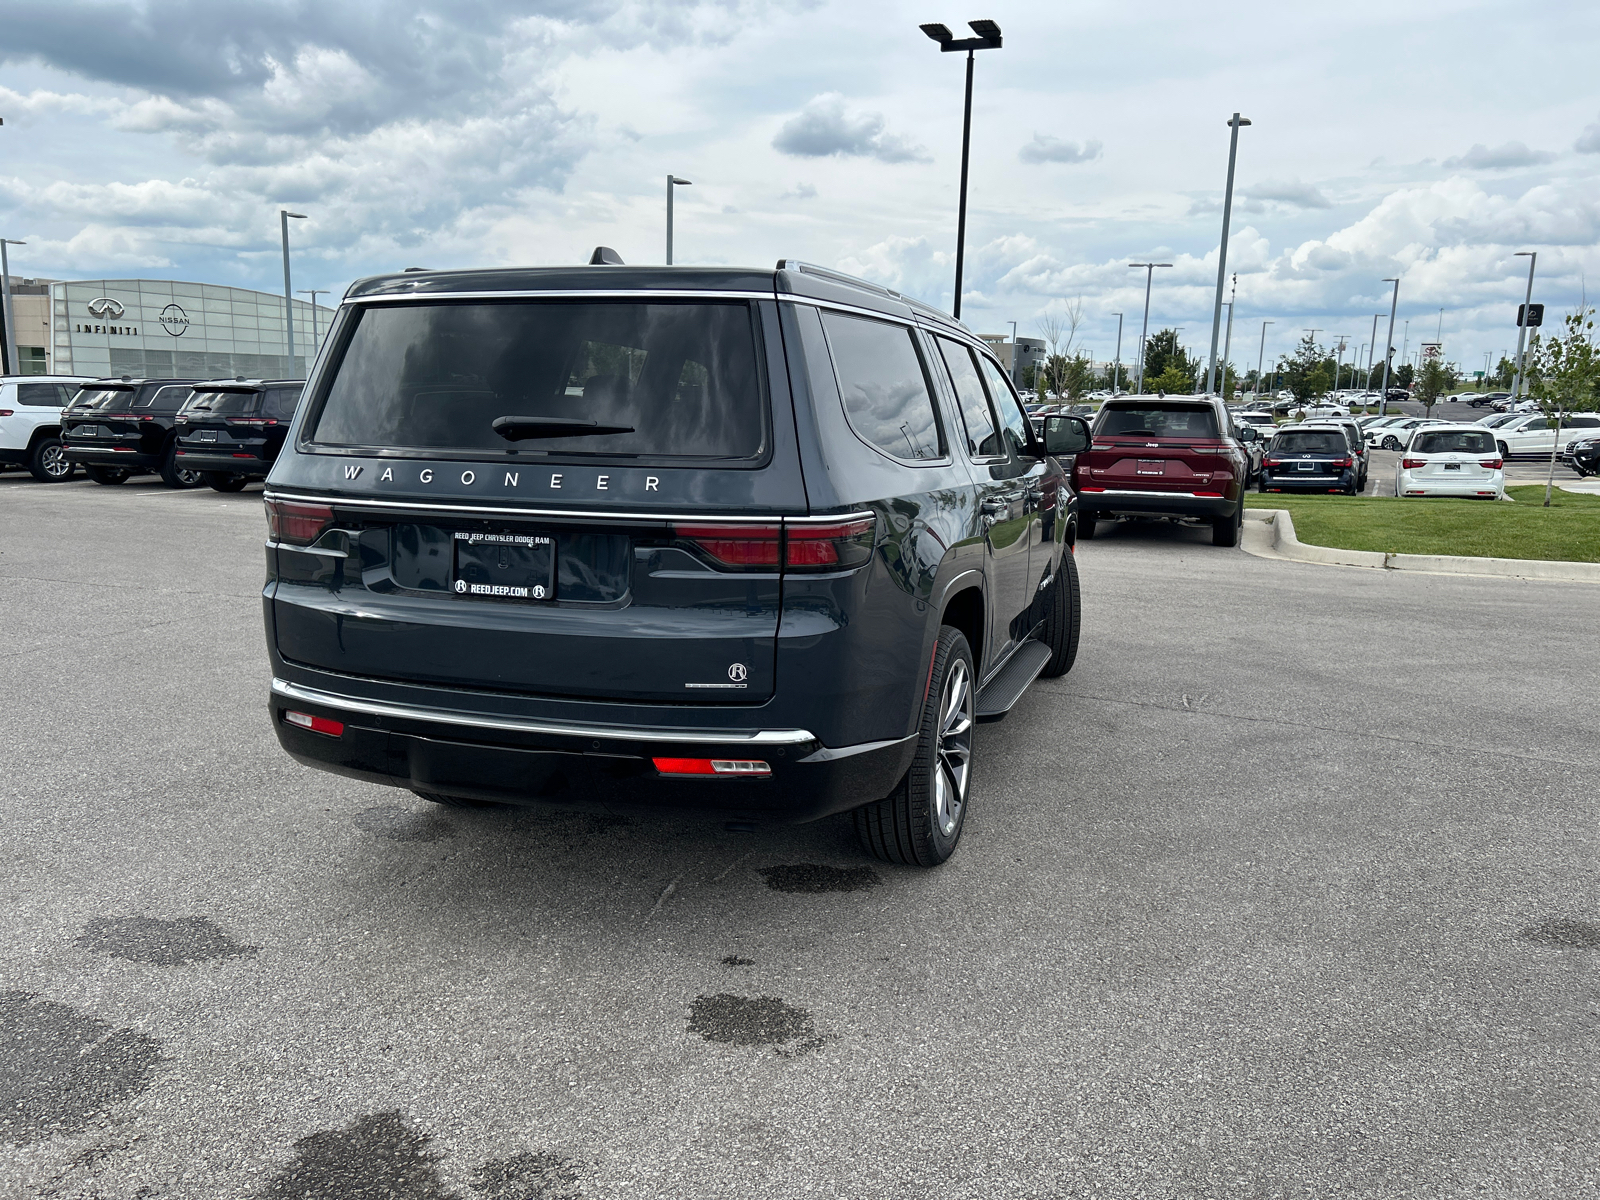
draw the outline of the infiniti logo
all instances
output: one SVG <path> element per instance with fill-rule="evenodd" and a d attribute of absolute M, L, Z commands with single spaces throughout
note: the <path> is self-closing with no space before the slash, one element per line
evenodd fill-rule
<path fill-rule="evenodd" d="M 107 297 L 100 297 L 92 300 L 87 305 L 88 311 L 92 316 L 103 319 L 113 319 L 122 317 L 126 309 L 122 303 L 113 298 Z"/>

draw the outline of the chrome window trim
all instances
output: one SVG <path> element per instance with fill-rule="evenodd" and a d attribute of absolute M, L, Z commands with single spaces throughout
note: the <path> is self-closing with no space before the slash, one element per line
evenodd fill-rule
<path fill-rule="evenodd" d="M 273 678 L 271 693 L 288 700 L 368 715 L 500 731 L 645 742 L 705 744 L 800 745 L 819 740 L 806 730 L 720 731 L 633 727 L 526 720 L 470 713 L 413 705 L 366 700 L 310 688 Z"/>
<path fill-rule="evenodd" d="M 695 513 L 671 513 L 634 510 L 575 510 L 372 499 L 336 495 L 267 491 L 263 499 L 271 500 L 387 509 L 440 515 L 463 514 L 483 514 L 543 518 L 571 518 L 650 522 L 690 522 L 704 524 L 769 524 L 779 521 L 791 524 L 827 524 L 876 517 L 875 510 L 863 509 L 843 513 L 816 515 L 764 514 L 726 514 L 710 511 Z M 302 549 L 298 547 L 281 546 L 286 549 Z"/>

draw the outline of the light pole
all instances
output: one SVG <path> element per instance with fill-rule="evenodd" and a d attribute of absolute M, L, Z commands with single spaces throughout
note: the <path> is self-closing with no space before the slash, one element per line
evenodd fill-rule
<path fill-rule="evenodd" d="M 1011 321 L 1012 332 L 1011 347 L 1011 371 L 1012 383 L 1020 391 L 1020 375 L 1019 348 L 1017 338 L 1017 321 Z"/>
<path fill-rule="evenodd" d="M 6 247 L 10 245 L 26 245 L 22 241 L 0 238 L 0 321 L 3 321 L 4 344 L 4 356 L 0 358 L 0 374 L 21 374 L 20 356 L 16 347 L 14 315 Z"/>
<path fill-rule="evenodd" d="M 307 294 L 311 296 L 312 339 L 313 343 L 310 357 L 314 359 L 319 347 L 319 337 L 317 321 L 317 306 L 315 297 L 319 294 L 328 294 L 328 289 L 299 289 L 299 294 Z"/>
<path fill-rule="evenodd" d="M 674 211 L 674 191 L 676 186 L 689 186 L 693 182 L 668 173 L 666 177 L 666 253 L 665 257 L 666 265 L 673 265 Z"/>
<path fill-rule="evenodd" d="M 1373 357 L 1376 345 L 1376 330 L 1381 314 L 1374 314 L 1371 341 L 1368 347 L 1368 362 L 1364 380 L 1363 391 L 1370 392 L 1373 367 Z M 1382 405 L 1380 400 L 1380 414 L 1382 411 Z"/>
<path fill-rule="evenodd" d="M 1113 397 L 1117 396 L 1120 376 L 1120 346 L 1122 338 L 1123 312 L 1115 313 L 1119 322 L 1112 376 L 1111 391 Z"/>
<path fill-rule="evenodd" d="M 1519 400 L 1524 372 L 1524 350 L 1526 330 L 1526 317 L 1531 298 L 1532 287 L 1537 256 L 1537 252 L 1516 252 L 1515 256 L 1525 256 L 1530 257 L 1528 280 L 1522 316 L 1519 322 L 1515 373 L 1511 397 L 1513 402 Z"/>
<path fill-rule="evenodd" d="M 1220 388 L 1226 392 L 1226 374 L 1231 352 L 1231 331 L 1236 298 L 1237 276 L 1234 275 L 1228 303 L 1228 317 L 1224 347 L 1218 379 Z M 1225 401 L 1232 396 L 1224 396 Z"/>
<path fill-rule="evenodd" d="M 1347 344 L 1346 340 L 1349 335 L 1330 335 L 1338 339 L 1336 347 L 1336 369 L 1333 392 L 1337 394 L 1339 381 L 1342 368 L 1342 355 Z"/>
<path fill-rule="evenodd" d="M 1409 362 L 1409 319 L 1404 320 L 1404 330 L 1402 350 L 1402 363 Z"/>
<path fill-rule="evenodd" d="M 286 312 L 287 364 L 286 378 L 297 378 L 295 367 L 293 306 L 288 235 L 288 220 L 293 219 L 307 219 L 304 214 L 293 213 L 286 210 L 280 210 L 280 216 Z"/>
<path fill-rule="evenodd" d="M 1485 369 L 1483 375 L 1483 382 L 1486 387 L 1488 384 L 1491 352 L 1485 352 Z"/>
<path fill-rule="evenodd" d="M 1386 413 L 1389 385 L 1389 367 L 1392 354 L 1392 337 L 1397 307 L 1399 278 L 1386 279 L 1383 282 L 1390 282 L 1394 284 L 1389 322 L 1380 398 L 1380 416 Z"/>
<path fill-rule="evenodd" d="M 919 26 L 926 36 L 939 43 L 941 52 L 967 51 L 965 97 L 958 213 L 958 225 L 953 316 L 960 320 L 968 182 L 968 170 L 974 61 L 974 52 L 978 49 L 999 48 L 1003 45 L 1000 27 L 993 20 L 974 20 L 967 23 L 977 37 L 957 40 L 946 25 L 935 23 L 923 24 Z"/>
<path fill-rule="evenodd" d="M 1148 320 L 1151 292 L 1151 284 L 1154 268 L 1171 267 L 1171 263 L 1129 263 L 1129 268 L 1142 268 L 1147 270 L 1147 285 L 1141 338 L 1139 347 L 1136 395 L 1142 395 L 1146 346 L 1148 335 Z"/>
<path fill-rule="evenodd" d="M 1442 319 L 1446 308 L 1441 307 L 1436 336 L 1436 343 L 1442 347 Z"/>
<path fill-rule="evenodd" d="M 1261 390 L 1262 372 L 1264 360 L 1264 343 L 1267 330 L 1267 326 L 1275 322 L 1271 320 L 1264 320 L 1262 326 L 1260 348 L 1258 352 L 1258 366 L 1255 384 L 1255 392 L 1257 400 L 1259 400 Z"/>
<path fill-rule="evenodd" d="M 1217 365 L 1217 355 L 1221 322 L 1222 296 L 1226 273 L 1226 262 L 1239 128 L 1252 124 L 1235 111 L 1228 123 L 1231 130 L 1229 156 L 1216 288 L 1206 391 L 1213 394 Z"/>

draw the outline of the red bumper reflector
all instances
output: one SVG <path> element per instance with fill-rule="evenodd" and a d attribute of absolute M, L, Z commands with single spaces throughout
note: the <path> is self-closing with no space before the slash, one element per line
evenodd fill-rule
<path fill-rule="evenodd" d="M 766 761 L 752 760 L 722 760 L 656 757 L 652 761 L 659 773 L 666 775 L 763 777 L 771 774 L 771 767 Z"/>
<path fill-rule="evenodd" d="M 321 734 L 336 737 L 342 736 L 344 728 L 343 723 L 326 718 L 293 710 L 285 710 L 284 719 L 288 722 Z"/>

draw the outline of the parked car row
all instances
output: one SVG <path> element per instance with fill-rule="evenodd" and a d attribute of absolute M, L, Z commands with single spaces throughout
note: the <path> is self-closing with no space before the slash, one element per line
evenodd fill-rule
<path fill-rule="evenodd" d="M 228 380 L 49 377 L 29 376 L 0 379 L 0 463 L 26 466 L 41 483 L 69 480 L 80 466 L 95 483 L 117 486 L 136 474 L 155 472 L 168 487 L 187 488 L 208 484 L 219 491 L 237 491 L 253 480 L 264 479 L 278 455 L 304 385 L 302 380 Z"/>

